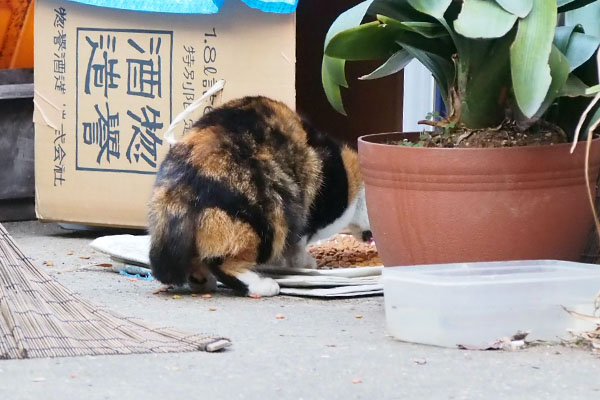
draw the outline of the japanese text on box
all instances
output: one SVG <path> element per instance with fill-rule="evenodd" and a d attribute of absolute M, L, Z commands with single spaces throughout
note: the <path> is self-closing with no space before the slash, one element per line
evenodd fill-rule
<path fill-rule="evenodd" d="M 216 83 L 218 70 L 216 65 L 217 55 L 217 49 L 216 45 L 217 37 L 217 32 L 215 26 L 204 34 L 204 46 L 198 50 L 191 44 L 183 45 L 183 55 L 181 59 L 183 63 L 182 70 L 182 78 L 181 93 L 183 97 L 183 110 L 191 105 L 196 97 L 196 78 L 202 82 L 202 95 Z M 203 109 L 202 115 L 214 109 L 217 104 L 217 95 L 211 95 Z M 184 120 L 183 134 L 185 135 L 193 126 L 194 120 L 191 117 Z M 196 65 L 197 61 L 205 65 L 200 70 L 202 74 L 198 79 Z"/>
<path fill-rule="evenodd" d="M 172 68 L 172 31 L 77 28 L 77 98 L 76 102 L 77 122 L 77 169 L 84 170 L 110 171 L 151 174 L 156 172 L 159 151 L 163 145 L 162 133 L 172 120 L 171 88 Z"/>
<path fill-rule="evenodd" d="M 53 26 L 55 34 L 53 37 L 54 50 L 53 55 L 53 69 L 55 84 L 54 89 L 64 98 L 66 91 L 65 77 L 66 72 L 66 57 L 67 35 L 65 30 L 67 21 L 67 12 L 64 7 L 60 7 L 54 10 L 54 17 Z M 68 156 L 65 150 L 66 146 L 66 134 L 64 128 L 64 121 L 66 118 L 65 104 L 62 102 L 60 127 L 55 128 L 55 134 L 53 142 L 54 157 L 53 160 L 53 186 L 62 186 L 66 179 L 65 158 Z"/>

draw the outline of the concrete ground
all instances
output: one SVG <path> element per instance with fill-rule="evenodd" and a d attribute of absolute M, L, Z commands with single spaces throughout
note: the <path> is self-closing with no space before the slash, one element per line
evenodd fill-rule
<path fill-rule="evenodd" d="M 283 296 L 263 299 L 239 298 L 224 292 L 207 299 L 185 295 L 175 300 L 171 295 L 153 295 L 152 291 L 161 286 L 156 282 L 134 281 L 93 264 L 110 262 L 106 256 L 94 252 L 88 245 L 100 232 L 70 232 L 52 224 L 21 222 L 4 225 L 35 264 L 51 274 L 67 287 L 93 302 L 105 305 L 122 313 L 191 332 L 210 332 L 230 338 L 234 345 L 223 352 L 210 354 L 202 352 L 158 355 L 136 355 L 0 361 L 0 399 L 86 399 L 346 399 L 596 399 L 600 398 L 600 358 L 583 349 L 574 349 L 561 346 L 540 346 L 514 352 L 496 351 L 465 351 L 402 343 L 386 335 L 383 297 L 327 301 Z M 284 314 L 286 319 L 275 319 L 276 314 Z M 54 264 L 50 267 L 43 264 L 49 261 Z"/>

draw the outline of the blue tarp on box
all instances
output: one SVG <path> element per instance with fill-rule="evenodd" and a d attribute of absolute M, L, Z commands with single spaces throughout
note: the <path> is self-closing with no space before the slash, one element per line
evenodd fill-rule
<path fill-rule="evenodd" d="M 219 12 L 222 5 L 225 0 L 172 0 L 168 1 L 160 0 L 68 0 L 75 2 L 89 5 L 120 9 L 147 12 L 176 13 L 183 14 L 210 14 Z M 297 6 L 298 0 L 241 0 L 249 6 L 266 12 L 279 13 L 291 13 L 295 11 Z M 240 1 L 238 0 L 227 0 L 230 1 Z"/>

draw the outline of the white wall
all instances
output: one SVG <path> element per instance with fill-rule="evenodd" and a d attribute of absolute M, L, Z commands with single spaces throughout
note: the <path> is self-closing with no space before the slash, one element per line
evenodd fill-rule
<path fill-rule="evenodd" d="M 434 111 L 435 99 L 435 84 L 431 74 L 423 65 L 416 60 L 412 60 L 404 69 L 404 86 L 403 109 L 403 131 L 407 132 L 416 131 L 429 130 L 432 128 L 424 125 L 418 125 L 417 121 L 424 119 L 428 113 Z"/>

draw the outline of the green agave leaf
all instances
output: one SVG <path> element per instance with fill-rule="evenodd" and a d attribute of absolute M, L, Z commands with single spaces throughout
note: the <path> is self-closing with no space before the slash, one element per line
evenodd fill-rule
<path fill-rule="evenodd" d="M 409 30 L 418 33 L 427 38 L 437 38 L 449 36 L 447 30 L 441 25 L 437 23 L 425 22 L 414 22 L 406 21 L 401 23 Z"/>
<path fill-rule="evenodd" d="M 570 64 L 570 71 L 572 71 L 580 66 L 590 59 L 593 56 L 600 45 L 600 38 L 590 35 L 585 34 L 581 25 L 575 26 L 560 26 L 555 29 L 554 43 L 562 53 L 566 55 Z"/>
<path fill-rule="evenodd" d="M 526 18 L 519 20 L 516 38 L 510 49 L 511 73 L 515 98 L 520 109 L 526 117 L 530 118 L 534 116 L 544 101 L 552 82 L 550 67 L 548 63 L 553 41 L 557 15 L 557 10 L 554 2 L 545 0 L 534 0 L 532 11 Z"/>
<path fill-rule="evenodd" d="M 413 58 L 409 52 L 403 49 L 402 49 L 390 57 L 386 62 L 369 74 L 361 77 L 358 79 L 365 80 L 369 80 L 381 78 L 398 72 L 404 68 Z"/>
<path fill-rule="evenodd" d="M 339 112 L 346 115 L 342 102 L 340 86 L 348 87 L 345 77 L 345 60 L 335 59 L 324 55 L 322 63 L 322 82 L 325 93 L 330 104 Z M 338 16 L 331 26 L 326 36 L 324 46 L 326 47 L 331 38 L 344 30 L 358 26 L 362 21 L 373 0 L 367 0 L 351 8 Z"/>
<path fill-rule="evenodd" d="M 346 30 L 360 25 L 365 15 L 373 0 L 367 0 L 351 8 L 339 15 L 330 27 L 326 35 L 324 47 L 326 47 L 330 40 L 339 33 Z"/>
<path fill-rule="evenodd" d="M 456 3 L 452 3 L 447 12 L 448 18 L 443 18 L 438 20 L 441 25 L 446 29 L 451 38 L 452 42 L 452 46 L 456 49 L 455 51 L 459 56 L 463 53 L 465 48 L 471 40 L 460 35 L 455 31 L 454 27 L 450 25 L 457 19 L 459 14 L 461 10 L 462 2 L 459 7 Z"/>
<path fill-rule="evenodd" d="M 330 81 L 335 84 L 339 86 L 348 87 L 347 81 L 345 77 L 345 72 L 344 68 L 345 64 L 345 60 L 324 56 L 324 64 L 323 62 L 325 72 L 327 73 Z"/>
<path fill-rule="evenodd" d="M 499 5 L 507 11 L 521 18 L 525 18 L 531 10 L 533 5 L 533 0 L 495 0 Z"/>
<path fill-rule="evenodd" d="M 509 48 L 514 39 L 514 34 L 512 33 L 497 40 L 467 40 L 467 45 L 463 47 L 463 51 L 459 56 L 457 68 L 457 85 L 461 102 L 461 121 L 470 128 L 482 128 L 499 125 L 504 118 L 509 89 L 511 85 Z"/>
<path fill-rule="evenodd" d="M 437 20 L 429 15 L 419 12 L 408 3 L 408 0 L 374 0 L 369 8 L 367 13 L 374 16 L 379 15 L 384 15 L 395 19 L 399 21 L 413 21 L 432 22 L 436 22 Z"/>
<path fill-rule="evenodd" d="M 395 39 L 397 35 L 398 29 L 394 27 L 382 25 L 377 21 L 368 23 L 352 28 L 339 33 L 330 39 L 325 49 L 325 53 L 327 56 L 349 60 L 368 60 L 384 58 L 388 57 L 398 51 L 399 47 L 396 43 Z"/>
<path fill-rule="evenodd" d="M 582 139 L 587 139 L 588 133 L 589 135 L 589 130 L 596 122 L 600 120 L 600 108 L 597 108 L 595 112 L 589 120 L 588 122 L 583 129 L 582 135 Z"/>
<path fill-rule="evenodd" d="M 345 78 L 345 60 L 332 58 L 325 55 L 322 62 L 322 83 L 327 99 L 334 109 L 344 115 L 346 115 L 343 105 L 340 86 L 349 87 Z"/>
<path fill-rule="evenodd" d="M 598 0 L 557 0 L 558 12 L 561 13 L 572 10 L 580 8 L 593 2 Z"/>
<path fill-rule="evenodd" d="M 589 96 L 593 96 L 593 94 L 588 94 L 586 93 L 589 88 L 583 81 L 573 74 L 569 75 L 567 80 L 560 92 L 559 95 L 561 97 L 565 96 L 568 97 Z"/>
<path fill-rule="evenodd" d="M 402 42 L 398 42 L 407 52 L 423 64 L 432 74 L 440 90 L 443 99 L 448 99 L 449 88 L 453 81 L 454 77 L 454 65 L 447 59 L 438 55 L 412 46 Z"/>
<path fill-rule="evenodd" d="M 463 6 L 461 11 L 454 23 L 454 27 L 457 33 L 469 38 L 495 38 L 504 36 L 514 25 L 518 16 L 508 12 L 497 4 L 491 1 L 485 0 L 464 0 Z"/>
<path fill-rule="evenodd" d="M 580 66 L 571 72 L 571 74 L 575 75 L 585 83 L 586 85 L 591 86 L 597 85 L 599 81 L 598 74 L 598 64 L 596 57 L 592 57 L 589 59 Z"/>
<path fill-rule="evenodd" d="M 396 42 L 400 41 L 417 48 L 445 57 L 450 58 L 455 50 L 451 40 L 445 40 L 445 37 L 449 36 L 446 30 L 443 26 L 438 24 L 438 26 L 446 32 L 444 35 L 432 40 L 420 32 L 416 34 L 414 26 L 406 25 L 408 24 L 379 14 L 378 19 L 387 29 L 394 30 L 396 37 Z"/>
<path fill-rule="evenodd" d="M 569 61 L 571 71 L 580 66 L 594 55 L 600 44 L 600 38 L 593 36 L 577 32 L 573 32 L 568 43 L 565 55 Z"/>
<path fill-rule="evenodd" d="M 600 93 L 600 83 L 599 85 L 595 85 L 588 88 L 585 92 L 586 95 L 593 95 L 597 93 Z"/>
<path fill-rule="evenodd" d="M 567 51 L 567 49 L 570 38 L 577 26 L 559 26 L 555 28 L 555 33 L 553 43 L 564 55 Z"/>
<path fill-rule="evenodd" d="M 548 64 L 549 63 L 551 78 L 552 80 L 544 100 L 535 115 L 538 117 L 542 116 L 561 93 L 568 79 L 569 73 L 569 63 L 566 57 L 560 51 L 557 47 L 553 45 L 551 51 Z"/>
<path fill-rule="evenodd" d="M 445 12 L 453 0 L 407 0 L 410 5 L 417 10 L 428 15 L 432 16 L 437 19 L 442 19 Z"/>

